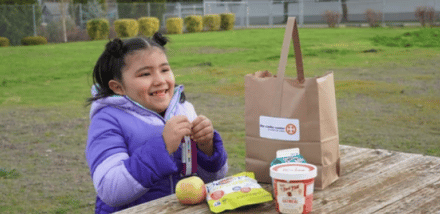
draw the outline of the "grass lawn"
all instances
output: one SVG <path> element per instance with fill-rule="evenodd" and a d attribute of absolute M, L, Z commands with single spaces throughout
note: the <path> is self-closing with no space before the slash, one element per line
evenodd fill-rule
<path fill-rule="evenodd" d="M 0 157 L 0 213 L 92 213 L 94 208 L 95 194 L 84 155 L 88 124 L 88 107 L 84 106 L 86 98 L 90 97 L 91 73 L 97 59 L 102 52 L 106 41 L 91 41 L 62 44 L 50 44 L 42 46 L 0 48 Z M 306 77 L 321 75 L 331 70 L 335 73 L 340 144 L 372 148 L 378 148 L 440 156 L 440 46 L 428 47 L 418 39 L 410 39 L 419 34 L 420 28 L 341 28 L 337 29 L 299 29 Z M 176 83 L 184 84 L 188 100 L 194 104 L 197 112 L 210 118 L 222 136 L 229 156 L 230 174 L 245 171 L 244 118 L 244 75 L 260 70 L 268 70 L 276 74 L 284 29 L 247 29 L 223 32 L 211 32 L 177 35 L 170 35 L 171 43 L 167 44 L 169 61 L 176 76 Z M 295 75 L 293 52 L 292 48 L 286 72 L 290 77 Z"/>

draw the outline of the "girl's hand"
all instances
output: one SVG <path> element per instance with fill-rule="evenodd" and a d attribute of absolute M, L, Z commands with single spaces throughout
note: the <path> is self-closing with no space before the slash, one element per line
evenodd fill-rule
<path fill-rule="evenodd" d="M 180 144 L 183 137 L 191 134 L 191 129 L 192 125 L 191 124 L 186 116 L 179 115 L 173 117 L 166 122 L 163 133 L 163 137 L 166 147 L 167 151 L 171 154 L 175 152 L 179 147 Z"/>
<path fill-rule="evenodd" d="M 211 156 L 213 152 L 213 143 L 214 129 L 212 123 L 209 119 L 202 115 L 199 115 L 192 123 L 192 128 L 191 137 L 197 144 L 199 149 L 201 149 L 206 155 Z"/>

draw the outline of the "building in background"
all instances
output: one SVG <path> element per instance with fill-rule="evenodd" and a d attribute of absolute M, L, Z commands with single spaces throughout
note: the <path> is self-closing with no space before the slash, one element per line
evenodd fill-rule
<path fill-rule="evenodd" d="M 65 3 L 63 8 L 62 4 L 58 3 L 48 2 L 41 4 L 42 12 L 42 22 L 45 23 L 49 23 L 53 21 L 57 21 L 61 19 L 62 17 L 63 11 L 61 10 L 64 10 L 64 14 L 66 14 L 66 18 L 69 19 L 71 19 L 71 17 L 68 11 L 69 5 L 69 3 Z"/>

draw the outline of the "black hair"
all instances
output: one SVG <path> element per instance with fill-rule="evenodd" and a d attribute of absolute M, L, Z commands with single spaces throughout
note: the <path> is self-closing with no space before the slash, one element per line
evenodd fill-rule
<path fill-rule="evenodd" d="M 98 59 L 93 71 L 93 83 L 97 91 L 97 94 L 87 99 L 87 105 L 91 104 L 93 101 L 110 96 L 111 96 L 116 94 L 110 89 L 108 82 L 113 79 L 122 80 L 122 69 L 125 65 L 124 59 L 128 55 L 139 50 L 146 50 L 152 48 L 158 48 L 165 53 L 165 46 L 169 40 L 158 32 L 153 35 L 153 38 L 137 37 L 122 41 L 120 38 L 116 38 L 106 44 L 104 51 Z M 182 104 L 186 99 L 183 92 L 180 101 Z"/>

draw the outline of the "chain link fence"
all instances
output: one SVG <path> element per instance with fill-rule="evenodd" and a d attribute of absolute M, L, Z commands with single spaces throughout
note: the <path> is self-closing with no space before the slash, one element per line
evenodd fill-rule
<path fill-rule="evenodd" d="M 171 4 L 151 3 L 137 3 L 99 4 L 93 1 L 87 4 L 65 4 L 63 8 L 59 3 L 46 3 L 42 5 L 0 5 L 0 36 L 9 38 L 12 44 L 17 45 L 23 36 L 41 35 L 46 37 L 49 42 L 63 42 L 62 14 L 65 13 L 67 41 L 87 40 L 88 36 L 85 29 L 87 21 L 94 18 L 106 18 L 112 24 L 115 20 L 125 18 L 156 17 L 160 20 L 162 32 L 164 31 L 166 20 L 171 17 L 179 17 L 184 18 L 190 15 L 204 15 L 209 14 L 232 13 L 236 15 L 235 28 L 258 27 L 276 27 L 284 25 L 289 17 L 294 16 L 298 17 L 299 26 L 326 26 L 323 14 L 327 11 L 333 11 L 340 14 L 339 23 L 350 25 L 361 25 L 367 23 L 365 15 L 366 10 L 371 9 L 380 13 L 382 25 L 393 23 L 418 23 L 415 13 L 416 7 L 426 6 L 440 12 L 440 0 L 327 0 L 299 0 L 293 1 L 271 0 L 261 1 L 234 1 L 228 2 L 206 1 L 202 3 L 175 3 Z M 109 37 L 114 37 L 114 31 Z M 435 19 L 438 20 L 438 12 Z"/>

